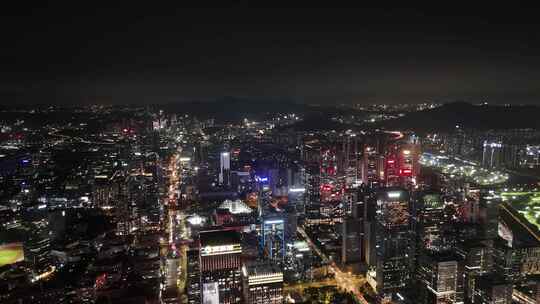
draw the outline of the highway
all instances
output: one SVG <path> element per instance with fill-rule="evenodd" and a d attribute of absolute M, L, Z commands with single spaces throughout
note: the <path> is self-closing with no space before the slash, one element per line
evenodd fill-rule
<path fill-rule="evenodd" d="M 317 254 L 323 261 L 329 265 L 329 269 L 334 275 L 337 286 L 345 290 L 353 293 L 359 302 L 365 304 L 369 304 L 359 289 L 360 286 L 365 283 L 364 279 L 360 277 L 342 271 L 337 267 L 335 263 L 328 258 L 326 254 L 323 253 L 307 234 L 303 228 L 299 227 L 298 226 L 297 230 L 300 234 L 305 239 L 308 244 Z"/>

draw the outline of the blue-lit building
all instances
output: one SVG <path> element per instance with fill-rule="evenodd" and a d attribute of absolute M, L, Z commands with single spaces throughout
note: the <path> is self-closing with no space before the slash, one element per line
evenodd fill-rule
<path fill-rule="evenodd" d="M 264 252 L 270 259 L 277 260 L 283 260 L 285 253 L 285 219 L 281 216 L 274 216 L 270 217 L 266 217 L 264 218 L 261 226 L 262 230 L 261 237 L 261 246 Z"/>

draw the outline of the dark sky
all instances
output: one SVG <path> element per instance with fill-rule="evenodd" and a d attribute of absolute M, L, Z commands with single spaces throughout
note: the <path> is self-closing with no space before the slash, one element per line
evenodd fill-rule
<path fill-rule="evenodd" d="M 148 0 L 145 6 L 121 6 L 114 8 L 78 7 L 74 6 L 4 8 L 0 23 L 4 45 L 0 51 L 0 103 L 158 103 L 229 96 L 282 97 L 313 103 L 392 103 L 463 100 L 505 103 L 540 103 L 540 48 L 538 14 L 536 9 L 507 7 L 383 8 L 251 8 L 239 7 L 217 8 L 153 8 Z"/>

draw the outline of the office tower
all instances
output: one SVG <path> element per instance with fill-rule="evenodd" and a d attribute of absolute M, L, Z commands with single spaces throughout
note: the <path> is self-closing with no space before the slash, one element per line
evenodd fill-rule
<path fill-rule="evenodd" d="M 219 184 L 224 185 L 229 185 L 230 179 L 230 153 L 228 152 L 222 152 L 220 155 L 220 167 L 219 180 Z"/>
<path fill-rule="evenodd" d="M 268 185 L 271 192 L 274 193 L 276 192 L 278 185 L 280 182 L 279 170 L 275 168 L 274 168 L 267 170 Z"/>
<path fill-rule="evenodd" d="M 395 187 L 400 185 L 400 162 L 401 156 L 397 144 L 393 144 L 388 146 L 388 150 L 386 152 L 384 160 L 384 181 L 386 186 L 390 187 L 394 186 Z"/>
<path fill-rule="evenodd" d="M 384 171 L 384 175 L 386 183 L 386 186 L 395 186 L 410 187 L 416 183 L 416 178 L 419 173 L 420 168 L 419 164 L 420 152 L 419 146 L 415 144 L 401 144 L 403 145 L 393 144 L 388 146 L 385 157 Z"/>
<path fill-rule="evenodd" d="M 313 267 L 314 255 L 306 241 L 296 241 L 293 243 L 287 243 L 286 257 L 283 269 L 287 278 L 292 282 L 304 281 L 313 279 Z"/>
<path fill-rule="evenodd" d="M 321 154 L 321 176 L 324 178 L 331 177 L 335 177 L 337 174 L 337 167 L 336 150 L 334 146 L 332 146 L 332 147 L 324 149 Z"/>
<path fill-rule="evenodd" d="M 284 215 L 285 219 L 285 232 L 284 237 L 285 243 L 289 243 L 295 240 L 296 238 L 298 223 L 298 218 L 294 208 L 289 207 Z"/>
<path fill-rule="evenodd" d="M 41 274 L 45 273 L 51 270 L 52 262 L 50 254 L 51 248 L 51 241 L 50 236 L 49 223 L 45 216 L 46 215 L 35 213 L 24 216 L 28 231 L 27 237 L 23 244 L 24 255 L 24 259 L 31 270 L 33 275 L 31 280 L 37 280 Z"/>
<path fill-rule="evenodd" d="M 346 177 L 345 181 L 347 185 L 352 186 L 356 186 L 360 183 L 357 182 L 361 179 L 360 164 L 360 147 L 358 141 L 358 137 L 354 134 L 350 134 L 344 139 L 342 150 L 344 158 L 343 162 L 344 172 Z"/>
<path fill-rule="evenodd" d="M 348 217 L 343 220 L 342 226 L 342 263 L 356 263 L 361 261 L 362 255 L 363 229 L 363 224 L 361 220 L 352 217 Z"/>
<path fill-rule="evenodd" d="M 271 259 L 277 261 L 282 261 L 284 257 L 285 253 L 285 219 L 281 216 L 270 216 L 263 219 L 262 232 L 262 247 L 266 255 Z"/>
<path fill-rule="evenodd" d="M 399 167 L 398 171 L 400 179 L 400 184 L 403 186 L 408 187 L 416 183 L 416 178 L 420 171 L 419 161 L 420 155 L 420 149 L 419 145 L 413 144 L 405 144 L 399 147 L 399 151 L 397 154 L 397 162 Z"/>
<path fill-rule="evenodd" d="M 416 303 L 431 304 L 439 304 L 462 303 L 462 296 L 460 280 L 461 280 L 459 264 L 459 257 L 451 253 L 432 252 L 432 253 L 423 255 L 419 258 L 417 274 L 420 285 L 419 296 Z"/>
<path fill-rule="evenodd" d="M 514 168 L 518 166 L 518 159 L 519 151 L 518 146 L 514 145 L 504 144 L 499 141 L 490 141 L 486 140 L 483 144 L 482 162 L 482 166 L 486 168 L 492 168 L 503 167 Z"/>
<path fill-rule="evenodd" d="M 492 246 L 491 241 L 483 240 L 469 240 L 457 244 L 455 249 L 456 253 L 460 258 L 460 269 L 463 269 L 462 284 L 463 285 L 464 299 L 468 302 L 472 302 L 474 298 L 474 291 L 476 288 L 476 278 L 480 276 L 484 275 L 493 270 L 492 259 Z"/>
<path fill-rule="evenodd" d="M 307 205 L 309 205 L 320 202 L 320 192 L 321 180 L 320 167 L 318 163 L 308 163 L 306 167 L 305 173 L 307 201 Z"/>
<path fill-rule="evenodd" d="M 387 188 L 380 190 L 376 195 L 368 208 L 375 211 L 367 216 L 371 218 L 368 222 L 369 230 L 366 236 L 369 246 L 367 254 L 368 269 L 367 280 L 380 298 L 386 300 L 402 300 L 405 296 L 406 290 L 411 280 L 412 270 L 414 259 L 414 241 L 411 229 L 411 218 L 408 192 L 400 188 Z"/>
<path fill-rule="evenodd" d="M 133 215 L 132 205 L 129 200 L 130 196 L 129 181 L 130 177 L 126 173 L 124 170 L 116 170 L 111 179 L 113 184 L 112 187 L 112 195 L 113 199 L 110 201 L 114 203 L 114 211 L 116 219 L 117 225 L 116 232 L 118 235 L 122 235 L 127 236 L 132 229 L 132 213 Z"/>
<path fill-rule="evenodd" d="M 484 141 L 483 146 L 482 162 L 482 166 L 486 168 L 491 168 L 499 166 L 501 164 L 502 144 L 503 143 L 498 142 L 494 142 Z"/>
<path fill-rule="evenodd" d="M 258 263 L 256 262 L 247 264 L 242 267 L 244 298 L 245 304 L 279 304 L 283 303 L 283 272 L 276 264 L 268 263 Z"/>
<path fill-rule="evenodd" d="M 305 212 L 305 201 L 307 196 L 306 191 L 306 189 L 302 186 L 298 186 L 300 187 L 289 187 L 288 192 L 288 203 L 291 207 L 295 209 L 297 214 L 304 214 Z"/>
<path fill-rule="evenodd" d="M 445 214 L 444 203 L 440 193 L 432 191 L 427 191 L 419 194 L 419 197 L 415 203 L 415 212 L 417 215 L 416 219 L 417 243 L 418 253 L 420 254 L 424 251 L 443 251 L 451 249 L 455 242 L 455 235 L 452 231 L 452 224 L 449 219 Z"/>
<path fill-rule="evenodd" d="M 228 304 L 241 302 L 242 295 L 241 290 L 241 276 L 240 272 L 242 248 L 241 241 L 239 233 L 234 231 L 215 230 L 213 231 L 205 231 L 200 233 L 200 249 L 199 253 L 200 259 L 200 266 L 203 303 L 224 303 Z"/>
<path fill-rule="evenodd" d="M 363 152 L 363 157 L 361 161 L 361 166 L 362 182 L 370 186 L 378 184 L 384 177 L 384 157 L 380 155 L 380 154 L 376 146 L 365 146 Z"/>
<path fill-rule="evenodd" d="M 491 274 L 476 278 L 476 288 L 474 292 L 474 303 L 487 304 L 512 304 L 512 295 L 513 289 L 512 284 L 507 281 L 503 278 L 496 275 Z"/>

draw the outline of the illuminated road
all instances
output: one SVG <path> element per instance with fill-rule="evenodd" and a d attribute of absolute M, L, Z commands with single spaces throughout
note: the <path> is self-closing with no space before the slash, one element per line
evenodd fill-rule
<path fill-rule="evenodd" d="M 298 227 L 297 231 L 301 234 L 308 244 L 317 254 L 325 263 L 328 263 L 330 271 L 334 274 L 337 285 L 341 288 L 347 291 L 352 292 L 361 303 L 368 304 L 359 289 L 365 282 L 363 278 L 355 276 L 350 273 L 346 273 L 340 270 L 333 261 L 332 261 L 320 250 L 316 244 L 314 244 L 302 227 Z"/>
<path fill-rule="evenodd" d="M 181 174 L 179 174 L 182 170 L 180 159 L 181 150 L 179 150 L 173 157 L 169 166 L 171 173 L 171 179 L 168 196 L 169 196 L 169 202 L 170 220 L 172 224 L 169 232 L 170 242 L 171 246 L 175 248 L 180 260 L 180 264 L 181 271 L 178 272 L 178 276 L 176 279 L 181 303 L 187 303 L 187 296 L 185 292 L 186 287 L 187 275 L 186 271 L 187 267 L 187 254 L 188 246 L 184 241 L 189 238 L 187 235 L 187 229 L 186 216 L 178 204 L 178 190 L 182 183 Z"/>
<path fill-rule="evenodd" d="M 500 204 L 502 205 L 498 205 L 502 208 L 505 209 L 510 216 L 525 229 L 529 232 L 531 236 L 532 236 L 537 239 L 536 240 L 540 242 L 540 237 L 537 233 L 537 232 L 532 230 L 527 224 L 523 222 L 523 220 L 515 216 L 512 212 L 512 210 L 508 210 L 508 209 L 504 204 Z"/>
<path fill-rule="evenodd" d="M 181 279 L 184 275 L 183 261 L 182 256 L 185 256 L 184 248 L 177 248 L 178 240 L 178 231 L 177 198 L 177 190 L 179 189 L 180 181 L 178 162 L 179 155 L 176 153 L 171 157 L 166 169 L 170 173 L 169 178 L 168 190 L 164 201 L 167 212 L 168 218 L 166 222 L 165 232 L 167 239 L 165 243 L 165 247 L 162 253 L 165 256 L 177 255 L 180 256 L 180 262 L 178 271 L 166 271 L 170 274 L 176 274 L 175 277 L 168 277 L 167 282 L 176 282 L 176 288 L 182 300 L 186 297 L 182 292 L 186 286 L 182 283 L 186 281 Z"/>
<path fill-rule="evenodd" d="M 386 131 L 385 133 L 391 134 L 396 136 L 392 139 L 395 140 L 396 140 L 396 141 L 404 138 L 405 135 L 402 132 L 398 131 Z"/>
<path fill-rule="evenodd" d="M 304 290 L 308 288 L 319 288 L 327 286 L 336 285 L 337 285 L 335 278 L 331 278 L 333 279 L 329 279 L 323 280 L 310 282 L 287 285 L 285 284 L 283 289 L 284 293 L 299 292 L 301 293 Z"/>

